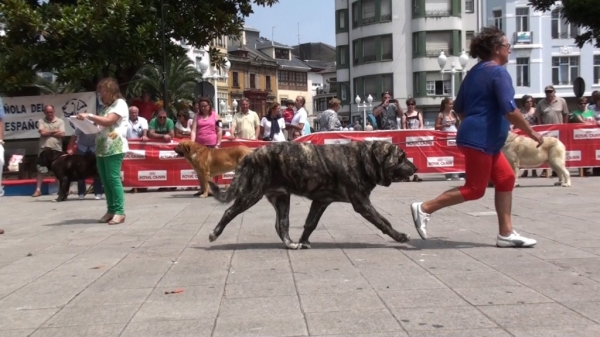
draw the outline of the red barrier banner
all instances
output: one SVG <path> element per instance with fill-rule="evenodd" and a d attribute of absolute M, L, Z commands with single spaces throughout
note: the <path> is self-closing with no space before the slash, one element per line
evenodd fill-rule
<path fill-rule="evenodd" d="M 463 157 L 456 145 L 455 139 L 456 133 L 430 130 L 396 130 L 387 131 L 320 132 L 298 138 L 293 141 L 317 144 L 340 144 L 356 141 L 384 140 L 396 144 L 406 151 L 408 157 L 419 169 L 419 174 L 464 173 Z M 199 185 L 196 174 L 184 158 L 179 158 L 173 150 L 179 141 L 166 142 L 156 141 L 144 142 L 136 140 L 129 140 L 130 151 L 126 154 L 122 169 L 122 178 L 124 187 L 194 187 Z M 559 138 L 567 147 L 567 168 L 600 167 L 600 126 L 580 124 L 558 124 L 545 126 L 534 126 L 535 130 L 546 136 Z M 222 147 L 241 145 L 256 148 L 269 144 L 269 142 L 240 140 L 232 141 L 223 140 Z M 220 185 L 228 185 L 233 177 L 233 172 L 212 179 Z"/>

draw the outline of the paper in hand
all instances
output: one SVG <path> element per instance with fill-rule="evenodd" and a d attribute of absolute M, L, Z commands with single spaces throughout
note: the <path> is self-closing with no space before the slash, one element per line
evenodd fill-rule
<path fill-rule="evenodd" d="M 76 128 L 81 130 L 84 134 L 95 134 L 100 133 L 100 129 L 90 121 L 86 119 L 82 120 L 78 120 L 76 116 L 72 116 L 68 118 L 70 119 L 70 121 Z"/>

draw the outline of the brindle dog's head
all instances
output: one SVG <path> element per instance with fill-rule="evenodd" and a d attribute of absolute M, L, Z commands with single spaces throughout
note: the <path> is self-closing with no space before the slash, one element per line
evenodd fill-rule
<path fill-rule="evenodd" d="M 47 148 L 45 148 L 39 153 L 36 164 L 43 167 L 51 168 L 53 162 L 57 159 L 64 154 L 63 152 Z"/>
<path fill-rule="evenodd" d="M 377 178 L 377 185 L 388 186 L 393 182 L 399 182 L 415 174 L 418 169 L 412 162 L 407 159 L 405 151 L 398 146 L 385 141 L 373 141 L 370 148 L 371 152 L 371 157 Z"/>
<path fill-rule="evenodd" d="M 193 150 L 195 145 L 196 145 L 194 141 L 190 140 L 183 140 L 175 147 L 174 151 L 177 153 L 178 157 L 186 157 L 190 155 L 190 154 Z"/>

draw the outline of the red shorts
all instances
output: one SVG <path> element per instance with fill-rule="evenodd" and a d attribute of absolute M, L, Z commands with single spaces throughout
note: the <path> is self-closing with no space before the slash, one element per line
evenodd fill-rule
<path fill-rule="evenodd" d="M 515 173 L 502 152 L 492 156 L 481 151 L 465 147 L 459 147 L 460 151 L 464 154 L 465 168 L 465 184 L 459 190 L 465 200 L 475 200 L 481 198 L 485 193 L 489 181 L 494 182 L 496 192 L 510 192 L 514 189 L 515 177 Z"/>

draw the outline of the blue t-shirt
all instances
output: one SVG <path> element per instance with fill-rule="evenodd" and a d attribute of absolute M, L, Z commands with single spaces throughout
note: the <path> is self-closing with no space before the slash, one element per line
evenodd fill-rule
<path fill-rule="evenodd" d="M 0 120 L 4 119 L 5 114 L 3 102 L 1 96 L 0 98 Z"/>
<path fill-rule="evenodd" d="M 454 104 L 455 111 L 463 114 L 464 118 L 459 127 L 456 141 L 457 145 L 479 150 L 487 154 L 494 155 L 500 152 L 504 144 L 510 129 L 510 122 L 504 117 L 517 108 L 514 99 L 515 92 L 510 75 L 504 67 L 488 62 L 479 62 L 468 73 L 461 85 Z"/>

